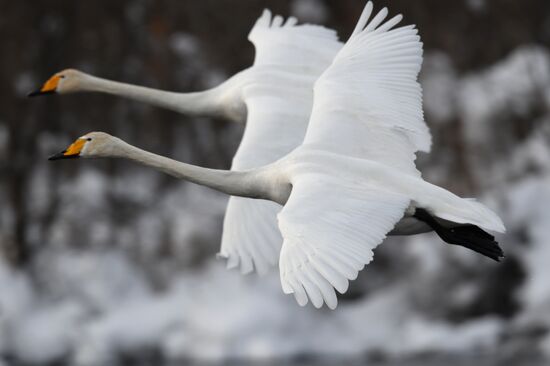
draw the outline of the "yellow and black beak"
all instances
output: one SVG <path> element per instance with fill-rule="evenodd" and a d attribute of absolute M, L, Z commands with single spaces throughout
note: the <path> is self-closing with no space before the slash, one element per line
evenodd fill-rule
<path fill-rule="evenodd" d="M 53 155 L 48 158 L 48 160 L 52 160 L 69 159 L 76 158 L 80 157 L 80 154 L 82 149 L 86 142 L 86 140 L 82 139 L 78 139 L 65 150 L 59 153 Z"/>
<path fill-rule="evenodd" d="M 55 93 L 59 82 L 61 78 L 61 76 L 57 75 L 55 75 L 49 79 L 41 88 L 28 94 L 27 97 L 32 97 L 44 95 L 53 94 Z"/>

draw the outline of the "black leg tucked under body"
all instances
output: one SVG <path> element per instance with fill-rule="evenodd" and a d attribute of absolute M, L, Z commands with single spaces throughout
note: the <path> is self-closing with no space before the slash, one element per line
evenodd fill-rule
<path fill-rule="evenodd" d="M 504 257 L 504 253 L 495 240 L 493 236 L 476 226 L 471 224 L 456 224 L 456 226 L 446 227 L 440 223 L 429 213 L 423 209 L 417 208 L 413 216 L 429 225 L 440 237 L 441 239 L 450 244 L 463 246 L 486 256 L 497 261 Z"/>

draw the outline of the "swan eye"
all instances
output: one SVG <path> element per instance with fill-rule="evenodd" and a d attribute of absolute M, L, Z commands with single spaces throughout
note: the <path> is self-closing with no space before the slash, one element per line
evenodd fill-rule
<path fill-rule="evenodd" d="M 63 79 L 67 76 L 64 75 L 60 75 L 60 78 Z"/>
<path fill-rule="evenodd" d="M 92 141 L 92 138 L 88 138 L 90 137 L 86 138 L 86 141 Z"/>

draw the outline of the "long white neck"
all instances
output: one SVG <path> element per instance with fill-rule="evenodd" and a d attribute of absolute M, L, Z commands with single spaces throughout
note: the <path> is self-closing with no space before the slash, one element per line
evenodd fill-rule
<path fill-rule="evenodd" d="M 220 192 L 235 196 L 270 200 L 284 205 L 290 193 L 290 184 L 270 181 L 270 176 L 269 171 L 264 168 L 246 171 L 237 171 L 210 169 L 196 166 L 184 163 L 145 151 L 120 140 L 120 144 L 114 157 L 118 157 L 125 158 L 161 171 L 177 178 L 186 180 L 190 182 L 211 188 Z"/>
<path fill-rule="evenodd" d="M 79 91 L 85 91 L 105 93 L 122 97 L 172 110 L 181 113 L 190 115 L 213 116 L 223 116 L 224 111 L 221 105 L 220 94 L 220 88 L 215 88 L 199 92 L 181 93 L 171 92 L 118 82 L 105 79 L 89 75 L 85 75 L 82 79 L 79 86 Z"/>

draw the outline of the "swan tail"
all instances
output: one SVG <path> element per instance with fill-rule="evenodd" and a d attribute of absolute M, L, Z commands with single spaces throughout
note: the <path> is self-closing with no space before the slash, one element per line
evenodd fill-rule
<path fill-rule="evenodd" d="M 471 224 L 487 230 L 495 231 L 501 233 L 507 232 L 500 217 L 486 206 L 480 202 L 470 198 L 460 198 L 455 196 L 451 200 L 447 200 L 445 206 L 449 208 L 444 210 L 440 207 L 434 210 L 433 213 L 437 218 L 442 219 L 460 224 Z"/>
<path fill-rule="evenodd" d="M 492 235 L 486 232 L 477 226 L 472 224 L 455 224 L 448 227 L 441 224 L 431 215 L 424 209 L 417 208 L 414 217 L 424 222 L 434 230 L 442 240 L 450 244 L 462 246 L 488 257 L 498 262 L 505 256 L 498 243 Z"/>

